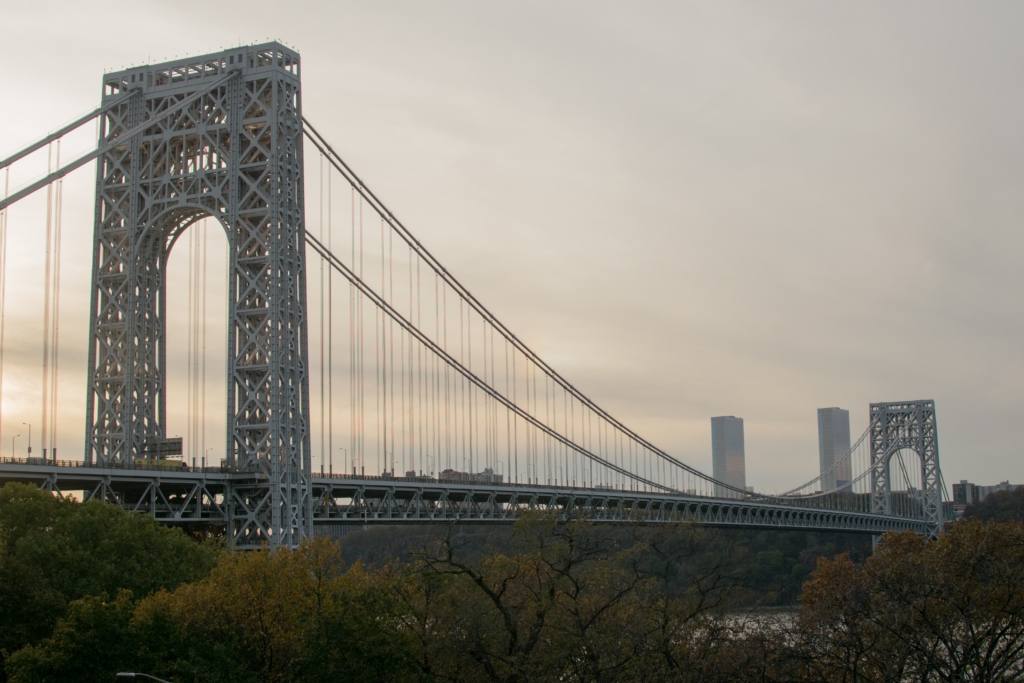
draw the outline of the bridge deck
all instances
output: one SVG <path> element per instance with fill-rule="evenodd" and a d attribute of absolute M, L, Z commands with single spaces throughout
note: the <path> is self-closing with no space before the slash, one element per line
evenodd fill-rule
<path fill-rule="evenodd" d="M 721 499 L 682 494 L 497 483 L 468 483 L 441 481 L 423 476 L 414 478 L 344 475 L 329 477 L 314 476 L 311 486 L 314 524 L 445 523 L 449 522 L 512 523 L 525 511 L 543 510 L 604 523 L 686 522 L 711 526 L 792 529 L 878 534 L 906 530 L 927 534 L 926 521 L 857 511 L 826 509 L 752 497 L 745 499 Z M 71 462 L 56 464 L 10 460 L 0 462 L 0 484 L 12 481 L 31 483 L 56 492 L 82 491 L 84 499 L 99 499 L 149 515 L 166 524 L 225 526 L 231 521 L 258 514 L 258 504 L 237 493 L 266 484 L 255 475 L 208 468 L 200 471 L 92 466 Z"/>

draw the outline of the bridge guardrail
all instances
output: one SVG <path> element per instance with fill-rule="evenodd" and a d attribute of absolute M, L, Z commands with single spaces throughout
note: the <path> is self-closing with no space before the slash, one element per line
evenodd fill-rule
<path fill-rule="evenodd" d="M 168 473 L 179 472 L 204 473 L 211 474 L 228 473 L 229 469 L 225 467 L 200 467 L 192 468 L 186 465 L 180 468 L 172 468 L 153 465 L 136 463 L 130 464 L 115 464 L 87 463 L 83 461 L 71 460 L 59 460 L 55 461 L 41 458 L 0 457 L 0 465 L 7 464 L 37 466 L 51 466 L 67 468 L 155 471 Z"/>

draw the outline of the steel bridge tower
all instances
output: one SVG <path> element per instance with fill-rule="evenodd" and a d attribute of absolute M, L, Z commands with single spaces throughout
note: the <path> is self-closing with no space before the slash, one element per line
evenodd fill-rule
<path fill-rule="evenodd" d="M 883 514 L 892 514 L 892 494 L 890 476 L 890 463 L 894 455 L 905 449 L 914 451 L 919 458 L 922 489 L 919 493 L 919 503 L 923 517 L 929 521 L 931 538 L 937 538 L 943 527 L 942 488 L 939 459 L 935 406 L 933 400 L 920 400 L 903 402 L 870 404 L 870 428 L 872 512 Z"/>
<path fill-rule="evenodd" d="M 215 218 L 226 231 L 230 256 L 226 465 L 231 483 L 225 496 L 230 541 L 237 547 L 293 545 L 312 532 L 310 443 L 309 439 L 301 96 L 299 55 L 278 43 L 270 43 L 156 65 L 139 67 L 103 76 L 104 105 L 114 104 L 101 118 L 99 147 L 114 145 L 98 159 L 88 376 L 86 462 L 129 465 L 166 437 L 166 270 L 171 247 L 190 225 L 206 217 Z"/>

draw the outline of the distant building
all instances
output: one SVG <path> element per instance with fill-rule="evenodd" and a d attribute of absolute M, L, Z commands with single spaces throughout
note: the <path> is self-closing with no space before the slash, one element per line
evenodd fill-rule
<path fill-rule="evenodd" d="M 499 484 L 503 483 L 503 475 L 495 473 L 492 468 L 485 468 L 483 472 L 477 473 L 462 472 L 450 469 L 446 469 L 440 472 L 437 480 L 444 482 L 474 484 Z"/>
<path fill-rule="evenodd" d="M 980 502 L 990 495 L 998 491 L 1013 491 L 1022 485 L 1012 485 L 1007 480 L 991 486 L 980 486 L 964 480 L 959 482 L 952 485 L 952 492 L 954 511 L 961 514 L 968 505 Z"/>
<path fill-rule="evenodd" d="M 732 416 L 711 417 L 712 434 L 713 477 L 719 481 L 741 490 L 746 488 L 745 469 L 745 453 L 743 419 Z M 740 495 L 716 483 L 715 492 L 716 497 L 737 497 Z"/>
<path fill-rule="evenodd" d="M 818 408 L 819 459 L 822 491 L 830 491 L 848 486 L 852 479 L 852 465 L 850 459 L 846 458 L 851 446 L 849 411 L 836 407 Z"/>
<path fill-rule="evenodd" d="M 965 480 L 959 482 L 952 485 L 952 494 L 955 511 L 962 512 L 965 507 L 979 501 L 976 485 Z"/>

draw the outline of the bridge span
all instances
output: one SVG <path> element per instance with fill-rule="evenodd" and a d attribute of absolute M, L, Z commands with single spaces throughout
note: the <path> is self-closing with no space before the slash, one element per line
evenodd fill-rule
<path fill-rule="evenodd" d="M 22 481 L 138 510 L 168 524 L 224 527 L 232 547 L 295 546 L 319 525 L 351 523 L 512 522 L 525 510 L 546 510 L 607 523 L 685 521 L 706 525 L 879 533 L 905 529 L 936 536 L 944 524 L 935 406 L 929 399 L 871 404 L 870 423 L 851 451 L 828 471 L 781 495 L 764 495 L 719 482 L 641 436 L 580 391 L 510 330 L 432 254 L 352 169 L 302 109 L 301 56 L 280 43 L 267 43 L 103 74 L 100 107 L 0 162 L 5 175 L 23 158 L 56 150 L 57 168 L 0 198 L 0 261 L 6 258 L 7 207 L 47 187 L 46 240 L 41 459 L 0 461 L 0 481 Z M 208 223 L 222 227 L 228 242 L 226 442 L 207 449 L 198 395 L 199 297 L 207 281 L 190 277 L 190 422 L 185 439 L 168 437 L 167 269 L 172 248 L 191 227 Z M 83 456 L 80 462 L 57 461 L 56 369 L 60 256 L 59 223 L 62 177 L 95 161 L 96 180 Z M 95 150 L 61 164 L 60 138 L 95 118 L 99 133 Z M 315 476 L 343 449 L 345 476 Z M 307 225 L 307 189 L 315 188 L 320 218 Z M 223 458 L 223 467 L 193 469 L 212 450 Z M 309 288 L 309 261 L 319 268 L 319 293 Z M 468 474 L 480 470 L 511 474 L 501 481 Z M 462 480 L 438 474 L 461 466 L 468 473 Z M 397 472 L 427 472 L 430 476 L 395 476 Z M 201 273 L 198 249 L 189 262 Z M 304 182 L 318 164 L 317 183 Z M 320 334 L 310 336 L 311 318 Z"/>
<path fill-rule="evenodd" d="M 848 504 L 829 509 L 817 496 L 805 501 L 751 495 L 742 499 L 722 499 L 686 494 L 507 483 L 460 483 L 425 477 L 334 475 L 313 477 L 312 515 L 315 525 L 350 524 L 480 523 L 510 524 L 529 511 L 553 512 L 562 517 L 605 523 L 666 523 L 681 522 L 721 527 L 849 532 L 877 535 L 891 531 L 911 530 L 925 535 L 931 532 L 928 520 L 872 512 L 869 496 L 850 494 Z M 261 501 L 238 494 L 258 487 L 258 478 L 211 467 L 195 471 L 140 466 L 133 468 L 105 467 L 74 462 L 46 463 L 8 458 L 0 461 L 0 484 L 8 482 L 31 483 L 56 493 L 80 492 L 84 499 L 102 500 L 153 517 L 162 523 L 190 527 L 195 530 L 259 523 Z"/>

